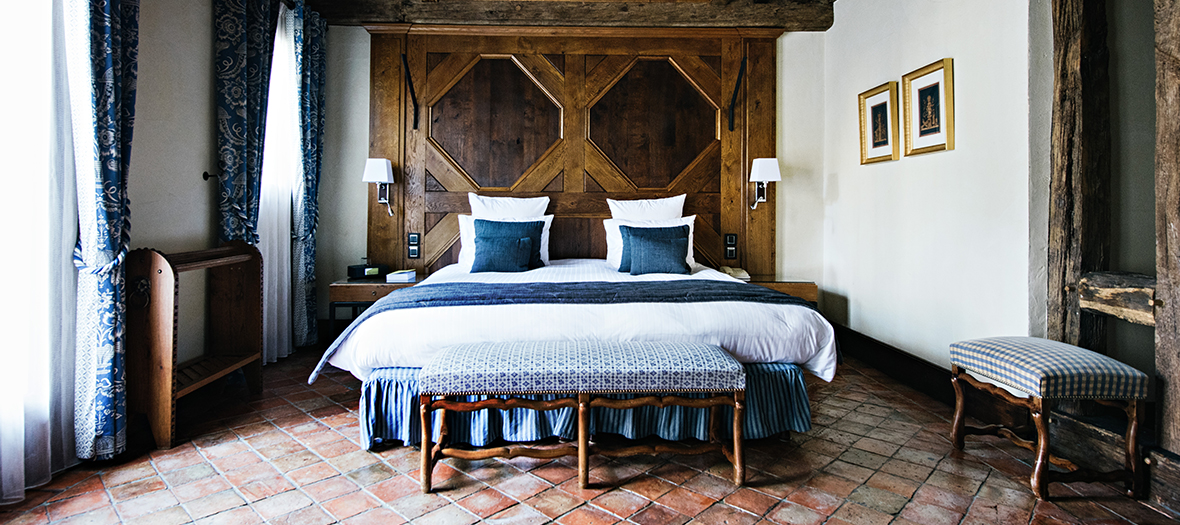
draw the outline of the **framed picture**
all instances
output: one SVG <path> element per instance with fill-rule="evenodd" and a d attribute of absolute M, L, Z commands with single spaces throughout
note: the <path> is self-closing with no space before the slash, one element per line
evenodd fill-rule
<path fill-rule="evenodd" d="M 953 59 L 945 58 L 903 76 L 902 83 L 902 99 L 905 141 L 905 155 L 910 156 L 929 152 L 954 149 L 954 118 Z"/>
<path fill-rule="evenodd" d="M 897 107 L 898 95 L 897 82 L 891 81 L 857 95 L 858 97 L 860 128 L 861 164 L 866 164 L 899 159 L 898 111 Z"/>

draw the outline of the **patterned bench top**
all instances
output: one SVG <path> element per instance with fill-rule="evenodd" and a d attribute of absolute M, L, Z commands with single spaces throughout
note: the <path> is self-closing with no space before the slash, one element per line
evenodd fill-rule
<path fill-rule="evenodd" d="M 478 343 L 449 347 L 438 354 L 419 374 L 419 387 L 422 394 L 448 395 L 489 394 L 695 392 L 741 391 L 745 389 L 744 367 L 723 349 L 715 345 L 683 342 L 584 342 L 554 341 L 537 342 Z"/>
<path fill-rule="evenodd" d="M 1031 337 L 995 337 L 953 343 L 950 348 L 951 363 L 1039 397 L 1050 399 L 1075 398 L 1108 399 L 1141 399 L 1146 397 L 1147 377 L 1143 372 L 1106 356 L 1075 346 L 1050 340 Z"/>

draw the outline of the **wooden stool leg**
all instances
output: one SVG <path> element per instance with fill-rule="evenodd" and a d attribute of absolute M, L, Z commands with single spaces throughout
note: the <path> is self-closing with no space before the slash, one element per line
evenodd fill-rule
<path fill-rule="evenodd" d="M 589 419 L 590 415 L 589 398 L 589 394 L 583 393 L 578 393 L 578 473 L 579 487 L 582 489 L 587 489 L 589 484 L 589 479 L 588 475 L 589 467 Z"/>
<path fill-rule="evenodd" d="M 1052 406 L 1052 402 L 1039 398 L 1033 398 L 1032 402 L 1034 406 L 1032 416 L 1037 433 L 1037 440 L 1035 456 L 1035 462 L 1030 480 L 1030 487 L 1039 499 L 1046 499 L 1048 495 L 1046 478 L 1049 470 L 1049 452 L 1050 448 L 1049 427 L 1048 421 Z"/>
<path fill-rule="evenodd" d="M 952 375 L 951 379 L 955 394 L 955 409 L 952 423 L 951 436 L 952 445 L 955 449 L 962 450 L 964 445 L 965 402 L 963 388 L 959 378 L 962 371 L 957 365 L 952 365 Z"/>
<path fill-rule="evenodd" d="M 1146 466 L 1143 462 L 1138 444 L 1139 425 L 1143 418 L 1145 410 L 1145 403 L 1139 400 L 1133 399 L 1127 401 L 1126 409 L 1128 420 L 1127 429 L 1125 437 L 1125 462 L 1127 470 L 1131 472 L 1131 480 L 1125 484 L 1127 496 L 1134 498 L 1142 498 L 1146 488 L 1147 477 Z"/>
<path fill-rule="evenodd" d="M 431 489 L 431 479 L 433 467 L 433 462 L 431 457 L 432 441 L 432 429 L 430 413 L 430 406 L 431 396 L 427 395 L 420 395 L 420 420 L 422 432 L 420 473 L 421 487 L 423 493 L 430 493 Z"/>
<path fill-rule="evenodd" d="M 745 472 L 742 427 L 744 403 L 744 391 L 739 391 L 734 393 L 734 406 L 733 429 L 734 449 L 733 453 L 734 457 L 734 484 L 739 487 L 744 485 Z"/>

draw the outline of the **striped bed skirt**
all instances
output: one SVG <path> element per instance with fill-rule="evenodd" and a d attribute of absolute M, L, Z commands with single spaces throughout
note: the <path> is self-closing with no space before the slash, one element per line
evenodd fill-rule
<path fill-rule="evenodd" d="M 802 370 L 793 363 L 753 363 L 744 365 L 746 374 L 746 407 L 743 420 L 744 439 L 759 439 L 788 431 L 805 432 L 811 428 L 810 409 Z M 421 437 L 418 409 L 418 368 L 385 368 L 374 370 L 363 384 L 359 406 L 361 442 L 369 448 L 384 444 L 417 445 Z M 447 411 L 449 441 L 483 447 L 501 441 L 524 442 L 553 437 L 573 439 L 577 436 L 577 419 L 573 407 L 542 411 L 520 408 L 509 410 L 483 410 L 471 412 Z M 708 440 L 708 409 L 673 406 L 662 408 L 646 406 L 633 409 L 614 409 L 595 407 L 591 415 L 590 433 L 611 433 L 634 439 L 655 436 L 668 440 Z M 730 420 L 732 408 L 722 406 L 722 421 Z M 475 401 L 490 396 L 461 396 L 458 400 Z M 564 395 L 526 396 L 531 399 L 555 399 Z M 434 418 L 434 436 L 438 438 L 440 418 Z M 724 436 L 732 433 L 731 425 L 721 424 Z M 688 397 L 707 397 L 709 394 L 679 394 Z M 637 395 L 610 395 L 623 400 Z"/>

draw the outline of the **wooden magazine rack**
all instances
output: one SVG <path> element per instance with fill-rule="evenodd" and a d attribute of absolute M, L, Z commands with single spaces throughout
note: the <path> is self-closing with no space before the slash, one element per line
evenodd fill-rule
<path fill-rule="evenodd" d="M 176 400 L 242 367 L 251 392 L 261 393 L 262 305 L 262 259 L 257 249 L 247 244 L 235 241 L 218 248 L 167 255 L 153 249 L 136 249 L 127 258 L 127 328 L 126 332 L 127 384 L 131 411 L 146 413 L 157 445 L 161 449 L 172 448 L 175 431 L 175 408 Z M 207 286 L 206 350 L 202 357 L 176 364 L 179 285 L 181 272 L 208 269 Z"/>

